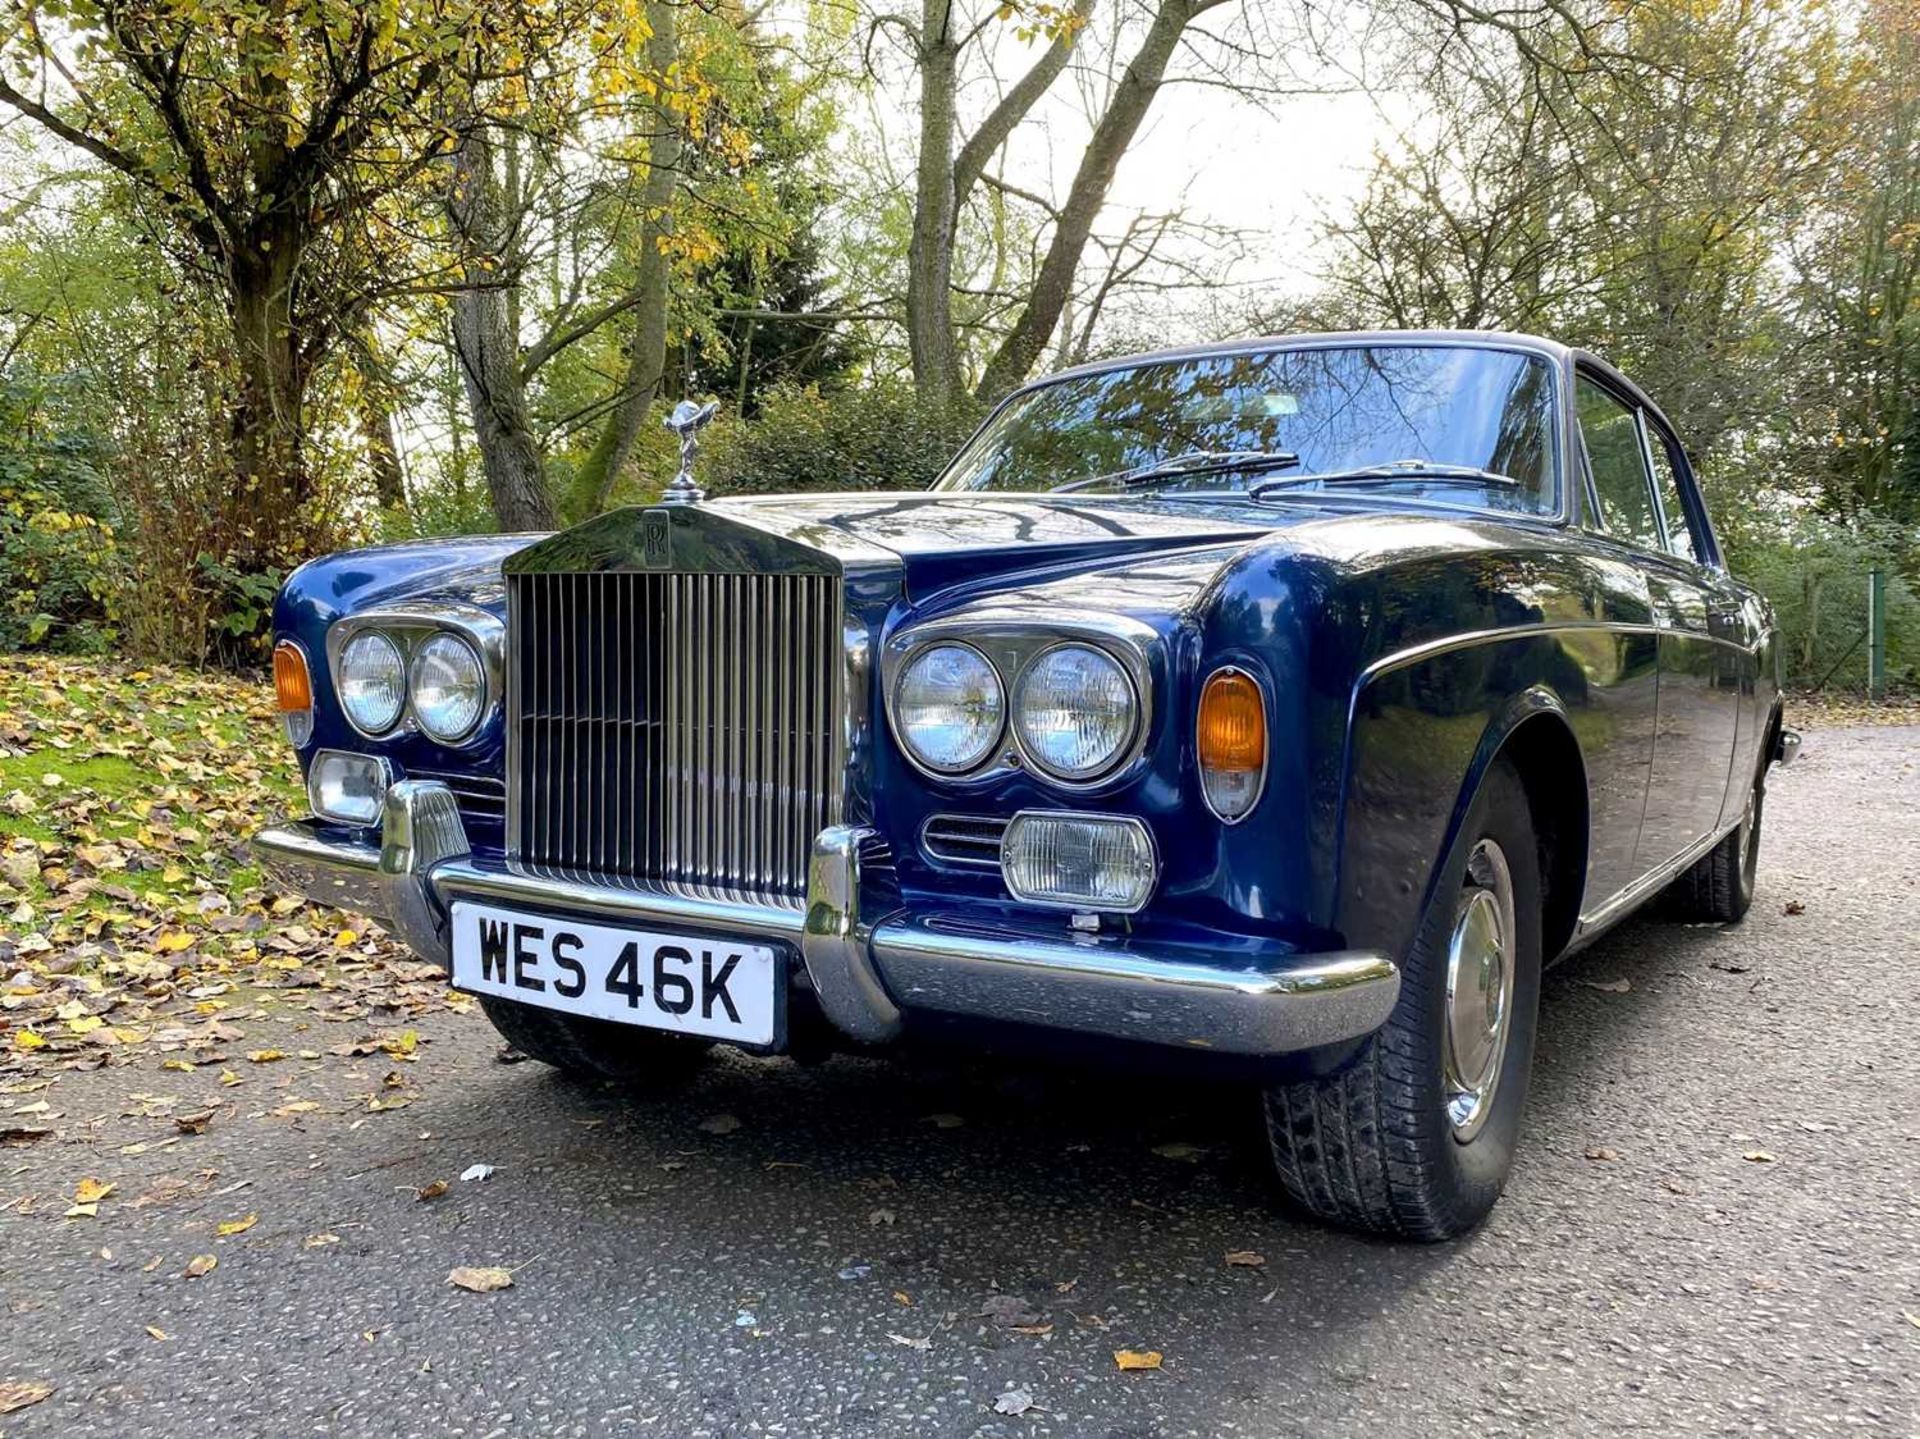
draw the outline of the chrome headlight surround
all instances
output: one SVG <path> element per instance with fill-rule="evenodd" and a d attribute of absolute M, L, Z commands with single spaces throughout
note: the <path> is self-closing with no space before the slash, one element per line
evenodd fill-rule
<path fill-rule="evenodd" d="M 408 665 L 408 700 L 415 719 L 426 735 L 441 744 L 456 744 L 472 735 L 487 712 L 490 691 L 484 663 L 476 649 L 465 637 L 453 631 L 442 630 L 427 636 L 414 646 Z"/>
<path fill-rule="evenodd" d="M 368 738 L 380 738 L 394 731 L 408 710 L 407 660 L 404 652 L 392 636 L 377 630 L 362 630 L 343 644 L 336 664 L 335 687 L 341 710 L 354 730 Z M 378 702 L 379 710 L 368 710 L 367 704 Z M 390 694 L 372 694 L 380 689 L 390 690 Z M 355 695 L 372 696 L 357 700 Z"/>
<path fill-rule="evenodd" d="M 1052 780 L 1080 784 L 1093 782 L 1106 775 L 1133 746 L 1140 732 L 1140 689 L 1122 664 L 1103 647 L 1069 639 L 1050 646 L 1030 658 L 1019 676 L 1014 692 L 1011 723 L 1023 755 L 1036 770 Z M 1065 763 L 1044 749 L 1045 741 L 1032 723 L 1033 688 L 1044 665 L 1076 655 L 1088 655 L 1096 664 L 1110 667 L 1105 678 L 1116 681 L 1124 712 L 1125 732 L 1103 752 L 1090 761 L 1076 765 Z"/>
<path fill-rule="evenodd" d="M 1057 605 L 1042 598 L 1019 599 L 979 605 L 903 628 L 888 638 L 880 656 L 888 726 L 905 759 L 920 773 L 945 784 L 972 787 L 1025 771 L 1055 790 L 1073 792 L 1104 790 L 1133 774 L 1152 734 L 1156 669 L 1165 667 L 1163 638 L 1146 622 L 1106 611 Z M 1132 737 L 1110 761 L 1096 772 L 1078 777 L 1058 774 L 1036 763 L 1020 742 L 1014 720 L 1015 700 L 1027 665 L 1061 645 L 1084 645 L 1117 662 L 1128 678 L 1137 707 Z M 979 652 L 991 663 L 1008 689 L 1008 718 L 999 742 L 986 759 L 963 773 L 942 772 L 924 765 L 901 735 L 892 700 L 903 667 L 924 648 L 941 643 L 961 643 Z"/>
<path fill-rule="evenodd" d="M 941 638 L 915 648 L 899 665 L 888 690 L 889 713 L 894 733 L 909 757 L 924 770 L 943 775 L 961 775 L 977 769 L 995 753 L 1005 737 L 1009 704 L 1007 685 L 992 661 L 971 644 Z M 972 678 L 983 681 L 982 697 L 990 697 L 988 724 L 964 756 L 947 762 L 928 752 L 916 735 L 904 696 L 920 667 L 931 664 L 945 654 L 960 663 L 979 666 Z"/>
<path fill-rule="evenodd" d="M 355 732 L 381 743 L 418 733 L 447 748 L 460 748 L 476 743 L 488 730 L 489 723 L 501 706 L 504 689 L 505 624 L 499 617 L 475 605 L 457 602 L 411 602 L 365 610 L 336 620 L 328 629 L 325 642 L 329 671 L 338 699 L 343 651 L 356 637 L 369 632 L 379 633 L 399 650 L 407 675 L 406 700 L 401 717 L 392 727 L 373 735 L 353 725 Z M 485 691 L 477 720 L 457 739 L 443 738 L 422 725 L 415 706 L 413 688 L 414 656 L 426 643 L 445 634 L 465 642 L 480 662 L 485 678 Z"/>

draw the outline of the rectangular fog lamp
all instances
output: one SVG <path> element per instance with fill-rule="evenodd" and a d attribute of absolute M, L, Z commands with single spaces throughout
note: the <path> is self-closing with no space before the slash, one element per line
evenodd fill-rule
<path fill-rule="evenodd" d="M 314 813 L 321 818 L 349 824 L 366 826 L 378 823 L 390 777 L 389 767 L 383 758 L 333 750 L 322 750 L 315 755 L 308 773 L 309 800 Z"/>
<path fill-rule="evenodd" d="M 1150 831 L 1135 817 L 1025 810 L 1014 817 L 1004 837 L 1001 856 L 1004 883 L 1015 898 L 1032 903 L 1083 910 L 1132 913 L 1146 906 L 1157 879 L 1157 856 Z"/>

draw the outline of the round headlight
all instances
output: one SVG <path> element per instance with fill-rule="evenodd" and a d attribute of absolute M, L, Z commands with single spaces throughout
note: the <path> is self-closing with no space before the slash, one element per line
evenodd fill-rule
<path fill-rule="evenodd" d="M 906 663 L 895 688 L 893 714 L 899 735 L 918 762 L 943 773 L 958 773 L 975 767 L 991 753 L 1001 737 L 1005 712 L 1005 692 L 995 669 L 979 652 L 964 644 L 938 643 L 921 650 Z"/>
<path fill-rule="evenodd" d="M 411 665 L 411 689 L 414 714 L 422 729 L 433 739 L 451 743 L 467 737 L 478 723 L 486 705 L 487 684 L 484 666 L 470 643 L 451 633 L 439 633 L 426 640 L 415 650 Z"/>
<path fill-rule="evenodd" d="M 1091 779 L 1111 767 L 1133 740 L 1139 719 L 1133 684 L 1121 664 L 1106 652 L 1086 645 L 1064 644 L 1047 651 L 1027 666 L 1018 682 L 1014 721 L 1023 747 L 1038 766 L 1058 778 L 1078 780 Z"/>
<path fill-rule="evenodd" d="M 397 724 L 404 706 L 406 693 L 406 668 L 397 645 L 384 634 L 371 631 L 355 636 L 343 649 L 339 663 L 339 694 L 342 705 L 355 727 L 367 735 L 380 735 Z"/>

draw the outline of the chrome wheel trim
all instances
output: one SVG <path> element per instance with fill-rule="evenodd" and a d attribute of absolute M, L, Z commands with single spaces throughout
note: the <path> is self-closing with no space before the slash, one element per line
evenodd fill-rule
<path fill-rule="evenodd" d="M 1504 852 L 1496 841 L 1482 837 L 1470 855 L 1448 945 L 1443 1040 L 1443 1102 L 1454 1137 L 1463 1143 L 1473 1140 L 1490 1115 L 1502 1071 L 1511 1022 L 1516 963 L 1514 898 L 1511 874 Z"/>

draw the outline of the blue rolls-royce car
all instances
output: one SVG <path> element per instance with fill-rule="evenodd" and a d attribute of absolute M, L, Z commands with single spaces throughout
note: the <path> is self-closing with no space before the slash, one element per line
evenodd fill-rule
<path fill-rule="evenodd" d="M 1767 770 L 1799 744 L 1782 722 L 1771 612 L 1727 572 L 1682 443 L 1652 400 L 1598 357 L 1528 336 L 1421 331 L 1274 338 L 1100 362 L 1026 385 L 999 406 L 929 491 L 705 499 L 685 471 L 657 504 L 614 511 L 564 532 L 396 545 L 316 559 L 291 576 L 275 607 L 277 700 L 306 775 L 312 816 L 257 836 L 259 856 L 291 888 L 379 919 L 473 995 L 512 1046 L 564 1070 L 656 1085 L 687 1070 L 713 1042 L 802 1056 L 922 1035 L 1074 1040 L 1135 1059 L 1199 1060 L 1258 1092 L 1281 1192 L 1310 1215 L 1381 1233 L 1432 1240 L 1462 1233 L 1489 1211 L 1510 1169 L 1528 1083 L 1542 970 L 1657 896 L 1686 917 L 1732 923 L 1750 906 Z"/>

